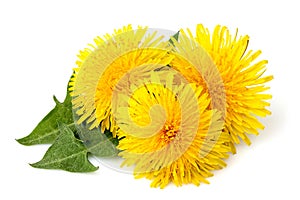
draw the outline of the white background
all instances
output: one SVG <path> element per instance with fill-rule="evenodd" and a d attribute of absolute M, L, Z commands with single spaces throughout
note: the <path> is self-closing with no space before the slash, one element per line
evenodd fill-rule
<path fill-rule="evenodd" d="M 1 90 L 0 107 L 1 140 L 0 149 L 1 158 L 0 171 L 0 199 L 102 199 L 106 198 L 139 199 L 268 199 L 300 199 L 299 190 L 300 169 L 299 158 L 299 142 L 300 138 L 299 125 L 299 45 L 299 7 L 296 1 L 257 1 L 253 0 L 245 1 L 220 0 L 192 1 L 187 0 L 179 1 L 150 0 L 146 1 L 117 1 L 113 0 L 99 1 L 30 1 L 6 1 L 0 0 L 0 86 Z M 197 23 L 202 23 L 210 28 L 218 24 L 227 25 L 233 32 L 238 26 L 240 34 L 250 34 L 250 48 L 264 51 L 261 57 L 269 60 L 267 73 L 275 76 L 270 85 L 273 96 L 271 108 L 273 114 L 262 122 L 267 126 L 257 138 L 252 137 L 253 144 L 249 147 L 241 144 L 238 148 L 238 154 L 230 157 L 227 168 L 215 173 L 215 177 L 209 178 L 210 184 L 198 187 L 190 185 L 177 188 L 172 185 L 163 190 L 149 188 L 150 181 L 145 179 L 135 180 L 132 175 L 119 173 L 101 165 L 97 172 L 88 174 L 77 174 L 56 170 L 43 170 L 31 168 L 28 164 L 40 160 L 48 146 L 47 145 L 27 147 L 19 144 L 14 140 L 29 134 L 43 116 L 55 105 L 51 95 L 55 94 L 62 102 L 64 98 L 66 84 L 75 64 L 77 53 L 96 36 L 111 32 L 115 29 L 130 23 L 134 25 L 147 25 L 153 28 L 162 28 L 177 31 L 180 27 L 194 29 Z"/>

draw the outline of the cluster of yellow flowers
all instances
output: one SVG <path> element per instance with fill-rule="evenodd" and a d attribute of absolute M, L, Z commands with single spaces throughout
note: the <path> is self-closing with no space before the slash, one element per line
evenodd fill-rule
<path fill-rule="evenodd" d="M 270 88 L 263 85 L 274 78 L 270 76 L 263 76 L 267 60 L 255 61 L 262 51 L 247 51 L 249 36 L 237 37 L 237 33 L 233 37 L 225 26 L 217 26 L 212 33 L 201 24 L 196 27 L 196 33 L 192 34 L 190 30 L 180 30 L 178 38 L 173 37 L 168 41 L 156 31 L 149 31 L 145 26 L 134 29 L 129 25 L 118 30 L 113 34 L 95 38 L 94 44 L 80 52 L 79 59 L 70 86 L 73 107 L 78 123 L 84 123 L 91 129 L 96 127 L 111 131 L 114 137 L 120 138 L 118 147 L 120 151 L 119 156 L 125 159 L 122 165 L 134 166 L 134 174 L 136 178 L 144 177 L 153 180 L 151 186 L 164 188 L 171 181 L 177 186 L 190 183 L 197 185 L 201 183 L 208 183 L 207 178 L 213 175 L 212 170 L 221 169 L 226 166 L 225 159 L 232 153 L 236 153 L 235 145 L 240 143 L 241 138 L 247 145 L 251 143 L 246 134 L 258 134 L 258 129 L 265 128 L 256 117 L 264 117 L 271 113 L 266 108 L 272 95 L 262 93 Z"/>

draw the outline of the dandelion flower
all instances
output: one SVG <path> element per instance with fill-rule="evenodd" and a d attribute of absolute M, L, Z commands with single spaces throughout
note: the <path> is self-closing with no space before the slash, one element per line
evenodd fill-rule
<path fill-rule="evenodd" d="M 228 157 L 228 153 L 231 149 L 223 142 L 229 142 L 230 138 L 222 132 L 223 124 L 221 118 L 221 114 L 215 110 L 209 110 L 210 100 L 206 94 L 202 95 L 202 88 L 192 83 L 180 83 L 172 77 L 169 73 L 167 77 L 152 76 L 149 82 L 145 82 L 142 86 L 136 88 L 125 102 L 128 102 L 128 111 L 130 118 L 122 119 L 126 114 L 119 107 L 120 117 L 117 121 L 124 126 L 129 126 L 121 129 L 119 136 L 123 138 L 119 142 L 118 148 L 123 151 L 119 155 L 125 159 L 123 165 L 128 166 L 135 165 L 134 172 L 136 178 L 140 178 L 145 177 L 152 180 L 151 186 L 164 188 L 168 183 L 172 182 L 177 186 L 190 183 L 197 185 L 201 183 L 208 183 L 207 178 L 213 175 L 212 170 L 220 169 L 226 166 L 223 159 Z M 143 127 L 156 127 L 156 132 L 141 131 L 141 132 L 136 131 L 137 129 L 130 127 L 135 125 Z"/>
<path fill-rule="evenodd" d="M 160 51 L 156 49 L 166 49 L 166 42 L 162 42 L 162 37 L 156 37 L 156 33 L 146 35 L 148 29 L 140 27 L 134 31 L 130 25 L 115 31 L 112 35 L 107 34 L 103 37 L 95 37 L 94 44 L 90 44 L 89 47 L 80 52 L 77 63 L 78 67 L 74 69 L 75 73 L 74 77 L 70 82 L 73 107 L 75 110 L 78 124 L 83 123 L 88 124 L 89 128 L 101 127 L 102 133 L 106 129 L 111 131 L 115 137 L 118 129 L 111 114 L 111 100 L 113 91 L 119 80 L 131 70 L 137 67 L 145 66 L 140 73 L 151 71 L 149 66 L 158 65 L 164 66 L 169 64 L 171 57 L 167 55 L 167 51 Z"/>
<path fill-rule="evenodd" d="M 262 51 L 247 51 L 249 40 L 249 36 L 243 36 L 238 38 L 236 33 L 234 37 L 230 34 L 228 28 L 217 25 L 212 34 L 207 28 L 200 24 L 196 30 L 196 36 L 193 36 L 188 28 L 186 35 L 185 31 L 181 30 L 182 35 L 194 41 L 205 50 L 210 55 L 216 66 L 222 78 L 224 86 L 226 98 L 226 108 L 225 125 L 223 131 L 231 136 L 232 143 L 240 144 L 240 138 L 248 145 L 252 144 L 247 135 L 252 134 L 258 135 L 258 129 L 264 129 L 264 127 L 256 117 L 264 117 L 272 113 L 265 108 L 271 104 L 267 100 L 271 99 L 272 95 L 263 93 L 270 88 L 263 85 L 274 78 L 271 76 L 263 76 L 266 69 L 267 60 L 256 61 Z M 171 66 L 182 73 L 188 80 L 197 83 L 207 89 L 206 84 L 202 77 L 186 64 L 175 59 Z M 183 45 L 189 49 L 194 48 L 187 42 Z M 176 45 L 183 46 L 179 41 Z M 219 91 L 216 90 L 211 93 L 217 92 Z"/>

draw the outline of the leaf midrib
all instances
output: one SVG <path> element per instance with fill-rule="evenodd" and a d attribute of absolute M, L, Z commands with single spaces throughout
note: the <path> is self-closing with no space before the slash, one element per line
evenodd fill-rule
<path fill-rule="evenodd" d="M 77 156 L 78 155 L 82 154 L 83 152 L 84 154 L 88 153 L 95 148 L 101 144 L 105 142 L 103 141 L 101 142 L 100 142 L 96 144 L 89 148 L 85 149 L 82 150 L 76 153 L 63 158 L 59 159 L 49 162 L 44 163 L 40 163 L 39 166 L 43 167 L 44 166 L 50 165 L 62 162 L 68 159 L 70 159 Z M 108 140 L 113 138 L 111 137 Z"/>
<path fill-rule="evenodd" d="M 37 163 L 40 167 L 41 167 L 54 164 L 62 162 L 68 159 L 70 159 L 77 156 L 78 155 L 84 153 L 84 154 L 88 153 L 87 149 L 84 149 L 80 151 L 79 152 L 68 156 L 60 159 L 55 160 L 50 162 L 42 163 L 41 164 Z"/>
<path fill-rule="evenodd" d="M 27 141 L 27 143 L 33 143 L 33 142 L 42 140 L 42 139 L 47 137 L 53 134 L 55 134 L 60 131 L 58 128 L 57 129 L 52 131 L 37 138 L 32 139 Z M 65 126 L 70 127 L 76 124 L 75 123 L 75 122 L 72 123 Z"/>

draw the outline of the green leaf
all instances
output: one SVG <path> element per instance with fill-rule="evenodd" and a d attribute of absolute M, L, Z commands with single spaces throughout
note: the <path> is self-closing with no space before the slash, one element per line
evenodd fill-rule
<path fill-rule="evenodd" d="M 88 128 L 84 128 L 81 124 L 81 126 L 77 125 L 76 128 L 78 132 L 77 133 L 79 137 L 83 142 L 86 147 L 90 153 L 98 157 L 111 157 L 116 156 L 119 152 L 119 151 L 116 147 L 118 144 L 118 140 L 117 138 L 113 138 L 112 133 L 108 131 L 106 129 L 104 133 L 103 133 L 98 129 L 89 130 Z"/>
<path fill-rule="evenodd" d="M 87 157 L 88 151 L 84 144 L 79 140 L 75 138 L 73 132 L 68 126 L 64 124 L 60 124 L 59 127 L 60 134 L 51 147 L 47 151 L 42 160 L 34 164 L 30 164 L 32 167 L 48 169 L 60 169 L 72 172 L 91 172 L 95 171 L 99 168 L 90 163 Z"/>
<path fill-rule="evenodd" d="M 16 140 L 20 143 L 24 145 L 44 144 L 48 144 L 53 143 L 59 134 L 58 123 L 58 121 L 63 123 L 67 125 L 71 130 L 75 130 L 75 126 L 73 118 L 72 109 L 71 97 L 68 91 L 65 99 L 63 103 L 61 103 L 57 100 L 55 96 L 53 97 L 56 104 L 55 108 L 50 111 L 38 124 L 34 130 L 27 136 L 23 138 Z"/>
<path fill-rule="evenodd" d="M 170 37 L 172 38 L 169 39 L 169 43 L 171 43 L 174 47 L 174 42 L 172 40 L 173 37 L 177 42 L 179 37 L 180 31 L 177 32 L 177 33 Z"/>

